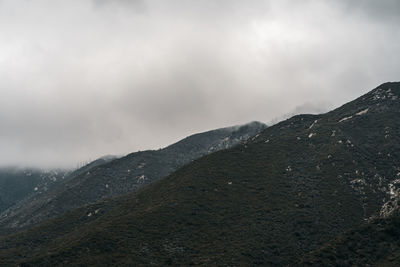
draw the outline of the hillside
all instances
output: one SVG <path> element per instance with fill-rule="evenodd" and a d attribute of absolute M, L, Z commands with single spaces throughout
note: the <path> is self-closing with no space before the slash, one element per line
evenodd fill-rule
<path fill-rule="evenodd" d="M 28 168 L 21 168 L 9 167 L 0 169 L 0 213 L 26 197 L 42 193 L 47 191 L 60 182 L 68 175 L 68 171 L 62 170 L 44 170 Z"/>
<path fill-rule="evenodd" d="M 304 260 L 298 264 L 305 266 L 368 266 L 400 266 L 400 218 L 398 210 L 392 215 L 385 218 L 377 218 L 363 225 L 348 231 L 338 237 L 334 240 L 326 244 L 316 251 L 306 256 Z"/>
<path fill-rule="evenodd" d="M 0 229 L 14 231 L 22 227 L 28 227 L 70 210 L 96 201 L 103 198 L 115 197 L 128 192 L 133 192 L 142 187 L 169 174 L 180 167 L 206 154 L 230 147 L 255 135 L 265 128 L 264 124 L 257 122 L 253 122 L 245 125 L 219 129 L 193 135 L 163 149 L 146 151 L 133 153 L 119 159 L 111 158 L 102 158 L 72 173 L 69 178 L 50 190 L 26 199 L 4 212 L 0 216 Z"/>
<path fill-rule="evenodd" d="M 215 265 L 219 266 L 246 265 L 264 265 L 277 266 L 294 265 L 307 254 L 318 249 L 340 234 L 379 216 L 390 217 L 396 209 L 399 195 L 400 157 L 400 83 L 385 83 L 367 94 L 337 109 L 323 115 L 299 115 L 268 128 L 246 142 L 229 149 L 216 152 L 194 161 L 161 180 L 141 189 L 135 194 L 129 194 L 113 200 L 106 200 L 74 210 L 64 215 L 50 220 L 25 232 L 0 239 L 0 265 L 14 265 L 22 263 L 26 266 L 100 265 L 108 266 L 113 265 L 157 266 L 162 265 Z"/>

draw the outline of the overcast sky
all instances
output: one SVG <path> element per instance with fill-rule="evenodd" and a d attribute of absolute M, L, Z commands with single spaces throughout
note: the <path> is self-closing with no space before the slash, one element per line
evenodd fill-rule
<path fill-rule="evenodd" d="M 344 104 L 384 82 L 400 80 L 400 0 L 302 0 L 241 1 L 237 0 L 20 0 L 0 0 L 0 165 L 25 165 L 49 167 L 74 167 L 77 163 L 108 154 L 124 154 L 133 151 L 163 147 L 193 133 L 256 120 L 268 123 L 295 113 L 319 113 Z"/>

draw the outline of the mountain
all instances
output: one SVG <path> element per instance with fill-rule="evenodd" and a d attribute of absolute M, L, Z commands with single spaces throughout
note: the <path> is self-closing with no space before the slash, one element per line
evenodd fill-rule
<path fill-rule="evenodd" d="M 93 168 L 99 166 L 103 164 L 108 163 L 118 158 L 117 156 L 109 155 L 98 158 L 98 159 L 95 160 L 83 165 L 82 167 L 78 168 L 69 175 L 69 177 L 75 177 L 79 175 L 82 175 L 88 172 Z"/>
<path fill-rule="evenodd" d="M 397 208 L 395 213 L 385 218 L 377 218 L 367 223 L 346 232 L 305 257 L 305 259 L 298 264 L 302 266 L 389 266 L 400 266 L 400 216 L 399 211 Z"/>
<path fill-rule="evenodd" d="M 70 210 L 96 201 L 103 198 L 115 197 L 128 192 L 132 192 L 169 174 L 175 170 L 191 161 L 209 153 L 230 147 L 255 135 L 267 127 L 266 125 L 258 122 L 253 122 L 245 125 L 219 129 L 193 135 L 163 149 L 146 151 L 133 153 L 118 159 L 112 157 L 102 158 L 76 171 L 67 179 L 56 187 L 42 194 L 33 196 L 15 205 L 0 215 L 0 226 L 3 230 L 8 228 L 14 231 L 18 228 L 30 226 Z"/>
<path fill-rule="evenodd" d="M 0 169 L 0 213 L 26 197 L 33 195 L 41 194 L 49 190 L 56 184 L 62 180 L 68 175 L 68 171 L 62 170 L 44 170 L 29 168 L 24 168 L 9 167 Z"/>
<path fill-rule="evenodd" d="M 133 193 L 81 207 L 23 232 L 0 239 L 0 265 L 42 266 L 83 265 L 128 265 L 143 266 L 178 265 L 249 266 L 256 265 L 279 266 L 296 265 L 300 260 L 321 248 L 345 232 L 359 227 L 378 218 L 389 218 L 395 214 L 399 199 L 400 182 L 400 83 L 385 83 L 363 96 L 328 113 L 319 115 L 299 115 L 267 128 L 259 134 L 236 146 L 207 155 L 186 165 L 169 175 Z"/>

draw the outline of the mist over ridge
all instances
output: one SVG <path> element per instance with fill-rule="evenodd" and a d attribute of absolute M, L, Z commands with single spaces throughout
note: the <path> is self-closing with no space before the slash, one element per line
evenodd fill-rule
<path fill-rule="evenodd" d="M 109 154 L 122 155 L 135 151 L 163 147 L 194 133 L 257 120 L 269 124 L 291 114 L 324 112 L 341 105 L 368 91 L 384 81 L 398 81 L 400 66 L 398 55 L 400 41 L 399 18 L 396 11 L 400 9 L 399 2 L 392 0 L 379 1 L 365 0 L 355 2 L 326 0 L 322 1 L 310 0 L 301 2 L 291 0 L 255 1 L 250 2 L 219 0 L 192 1 L 128 0 L 42 1 L 2 0 L 0 4 L 0 160 L 1 166 L 16 165 L 43 167 L 75 167 L 77 163 Z"/>

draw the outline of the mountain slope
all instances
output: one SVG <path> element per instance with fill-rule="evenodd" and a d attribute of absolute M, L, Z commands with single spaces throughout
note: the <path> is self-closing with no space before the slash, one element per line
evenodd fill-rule
<path fill-rule="evenodd" d="M 62 180 L 68 175 L 68 172 L 64 170 L 46 170 L 23 168 L 9 168 L 0 168 L 0 213 L 2 212 L 19 201 L 31 195 L 44 193 Z"/>
<path fill-rule="evenodd" d="M 346 232 L 309 255 L 299 264 L 303 266 L 369 266 L 400 266 L 400 217 L 398 211 L 386 218 L 375 219 L 363 225 Z"/>
<path fill-rule="evenodd" d="M 137 193 L 83 207 L 60 217 L 48 221 L 23 233 L 0 239 L 0 263 L 6 265 L 22 263 L 29 265 L 51 266 L 70 265 L 134 265 L 138 266 L 161 265 L 268 265 L 275 266 L 294 265 L 300 258 L 331 240 L 339 234 L 378 216 L 389 216 L 395 210 L 398 197 L 398 178 L 400 170 L 400 100 L 400 83 L 386 83 L 354 101 L 323 115 L 299 115 L 268 128 L 243 144 L 205 156 L 185 166 L 167 177 L 141 189 Z"/>
<path fill-rule="evenodd" d="M 193 135 L 163 149 L 133 153 L 121 158 L 105 162 L 101 159 L 78 170 L 68 179 L 52 190 L 40 195 L 36 195 L 22 202 L 0 215 L 0 228 L 5 229 L 9 228 L 13 229 L 30 226 L 83 205 L 91 203 L 103 198 L 118 196 L 128 192 L 132 192 L 143 186 L 163 177 L 189 162 L 211 152 L 230 147 L 256 134 L 266 128 L 263 123 L 254 122 L 241 126 L 224 128 Z"/>

